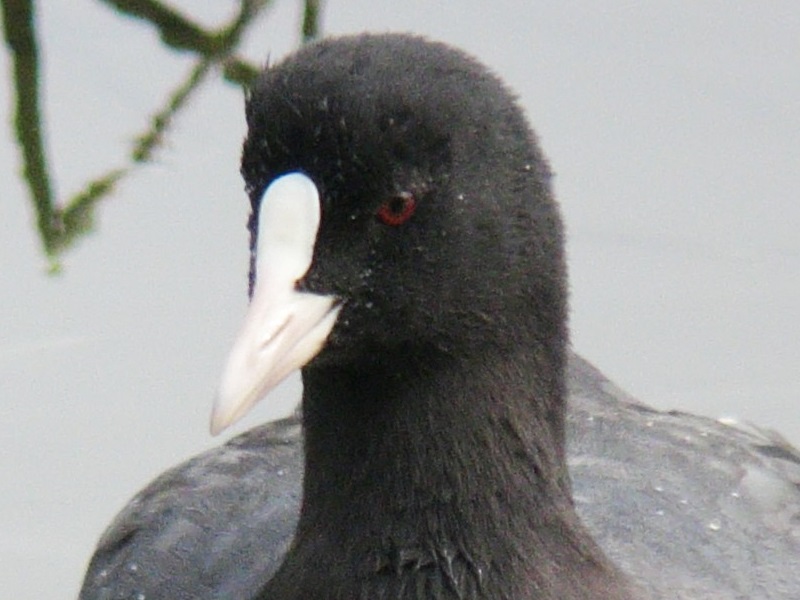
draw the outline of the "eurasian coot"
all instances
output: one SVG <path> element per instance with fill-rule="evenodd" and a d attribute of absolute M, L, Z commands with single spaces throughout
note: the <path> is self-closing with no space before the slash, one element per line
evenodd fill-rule
<path fill-rule="evenodd" d="M 658 413 L 623 397 L 578 357 L 568 358 L 566 274 L 560 218 L 549 188 L 550 171 L 514 99 L 494 75 L 459 51 L 407 35 L 363 35 L 314 43 L 263 73 L 249 99 L 242 169 L 252 204 L 251 307 L 225 373 L 212 421 L 214 431 L 227 426 L 295 368 L 303 367 L 302 448 L 300 426 L 292 420 L 259 428 L 162 476 L 129 504 L 104 536 L 88 572 L 81 598 L 512 598 L 517 599 L 734 598 L 794 598 L 799 591 L 797 453 L 762 436 L 739 432 L 709 421 Z M 568 379 L 570 386 L 573 489 L 567 472 L 565 418 Z M 575 505 L 607 552 L 645 591 L 635 592 L 577 517 Z"/>

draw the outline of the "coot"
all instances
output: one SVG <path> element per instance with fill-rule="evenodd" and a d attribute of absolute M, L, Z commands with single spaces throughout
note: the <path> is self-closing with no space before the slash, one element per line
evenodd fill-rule
<path fill-rule="evenodd" d="M 656 412 L 625 397 L 567 349 L 566 278 L 560 217 L 550 192 L 548 167 L 513 97 L 491 73 L 461 52 L 410 35 L 365 35 L 318 42 L 264 72 L 249 99 L 242 170 L 251 200 L 251 307 L 224 374 L 212 421 L 214 431 L 229 425 L 295 368 L 303 367 L 302 447 L 297 419 L 261 427 L 162 476 L 129 504 L 102 539 L 88 571 L 81 598 L 560 598 L 794 598 L 800 589 L 798 453 L 761 434 L 740 432 L 707 420 Z M 570 387 L 573 493 L 565 452 L 567 381 Z M 639 592 L 605 555 L 576 514 L 576 507 L 608 554 L 645 589 Z"/>

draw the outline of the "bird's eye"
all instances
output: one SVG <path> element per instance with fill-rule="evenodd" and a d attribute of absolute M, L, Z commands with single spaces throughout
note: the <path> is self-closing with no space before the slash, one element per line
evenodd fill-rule
<path fill-rule="evenodd" d="M 416 198 L 411 192 L 402 192 L 387 199 L 379 208 L 377 212 L 377 216 L 380 221 L 387 225 L 394 226 L 398 226 L 408 221 L 415 211 L 416 207 Z"/>

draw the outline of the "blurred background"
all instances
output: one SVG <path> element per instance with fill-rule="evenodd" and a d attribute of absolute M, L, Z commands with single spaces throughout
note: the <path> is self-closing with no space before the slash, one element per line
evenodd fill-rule
<path fill-rule="evenodd" d="M 328 0 L 319 19 L 324 35 L 369 31 L 412 31 L 460 46 L 481 59 L 515 89 L 551 161 L 569 235 L 573 346 L 619 385 L 653 407 L 740 418 L 777 431 L 800 446 L 800 235 L 800 9 L 794 0 L 764 2 L 588 2 Z M 74 598 L 96 539 L 127 498 L 164 468 L 218 442 L 207 434 L 209 409 L 221 367 L 246 306 L 247 202 L 237 169 L 244 128 L 242 91 L 213 69 L 162 133 L 148 163 L 133 169 L 97 207 L 93 231 L 56 259 L 43 251 L 13 125 L 15 94 L 12 54 L 0 51 L 0 108 L 0 412 L 0 591 L 15 600 Z M 197 65 L 196 54 L 166 49 L 153 25 L 119 14 L 101 1 L 51 0 L 35 4 L 40 70 L 42 133 L 56 199 L 62 202 L 85 189 L 89 181 L 129 162 L 135 139 Z M 255 65 L 284 56 L 301 42 L 302 2 L 275 0 L 248 26 L 235 53 Z M 168 5 L 210 30 L 230 22 L 240 5 L 232 0 L 172 0 Z M 300 390 L 294 379 L 226 436 L 290 409 Z"/>

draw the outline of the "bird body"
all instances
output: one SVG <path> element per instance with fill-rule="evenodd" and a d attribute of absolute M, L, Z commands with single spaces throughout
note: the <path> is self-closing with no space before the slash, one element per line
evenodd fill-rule
<path fill-rule="evenodd" d="M 733 599 L 794 600 L 800 593 L 800 543 L 797 520 L 800 492 L 800 453 L 767 432 L 740 428 L 703 417 L 653 410 L 626 394 L 583 359 L 571 353 L 567 380 L 569 389 L 567 432 L 568 463 L 577 513 L 604 551 L 655 600 L 724 600 Z M 304 460 L 301 421 L 295 417 L 254 428 L 169 470 L 136 495 L 103 534 L 87 571 L 80 600 L 145 597 L 149 598 L 207 600 L 253 597 L 278 568 L 292 540 L 299 514 Z"/>

